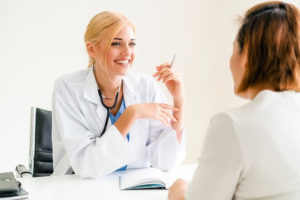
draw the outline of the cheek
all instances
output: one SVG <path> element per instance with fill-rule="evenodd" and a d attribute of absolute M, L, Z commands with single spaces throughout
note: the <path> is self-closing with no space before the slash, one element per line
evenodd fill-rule
<path fill-rule="evenodd" d="M 233 78 L 234 79 L 235 79 L 236 69 L 237 68 L 236 63 L 234 56 L 235 55 L 232 55 L 230 61 L 230 70 L 232 74 Z"/>
<path fill-rule="evenodd" d="M 233 72 L 233 56 L 231 56 L 230 61 L 229 65 L 230 63 L 230 70 L 232 74 Z"/>
<path fill-rule="evenodd" d="M 234 80 L 234 84 L 236 87 L 239 83 L 240 79 L 240 67 L 241 67 L 239 62 L 238 57 L 237 59 L 234 55 L 231 57 L 230 64 L 230 69 L 232 74 L 233 82 Z"/>
<path fill-rule="evenodd" d="M 136 50 L 134 48 L 131 52 L 131 64 L 134 60 L 136 55 Z"/>
<path fill-rule="evenodd" d="M 108 56 L 106 56 L 107 60 L 108 61 L 113 61 L 116 55 L 116 51 L 112 48 L 110 49 L 109 49 L 106 55 Z"/>

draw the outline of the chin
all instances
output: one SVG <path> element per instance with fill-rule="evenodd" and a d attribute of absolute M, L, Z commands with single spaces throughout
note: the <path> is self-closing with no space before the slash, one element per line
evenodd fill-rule
<path fill-rule="evenodd" d="M 130 64 L 123 65 L 119 64 L 115 64 L 111 69 L 113 69 L 112 73 L 117 76 L 126 76 L 129 72 L 131 68 L 132 65 Z"/>
<path fill-rule="evenodd" d="M 118 76 L 124 76 L 128 75 L 128 74 L 130 71 L 130 69 L 121 69 L 123 70 L 118 70 L 115 74 Z"/>

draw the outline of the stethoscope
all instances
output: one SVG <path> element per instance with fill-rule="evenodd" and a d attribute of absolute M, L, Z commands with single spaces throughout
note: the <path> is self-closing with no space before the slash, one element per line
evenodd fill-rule
<path fill-rule="evenodd" d="M 114 104 L 110 107 L 106 106 L 103 101 L 103 98 L 106 98 L 102 93 L 100 89 L 98 89 L 98 94 L 99 94 L 102 105 L 106 108 L 107 112 L 107 114 L 105 122 L 104 129 L 103 128 L 101 135 L 100 133 L 100 138 L 105 132 L 107 127 L 109 116 L 109 110 L 115 108 L 115 107 L 117 103 L 118 98 L 121 86 L 123 82 L 123 80 L 122 80 L 116 95 Z M 73 171 L 72 174 L 74 174 L 74 171 L 72 170 Z"/>
<path fill-rule="evenodd" d="M 124 80 L 122 80 L 117 92 L 115 98 L 114 104 L 110 107 L 106 106 L 104 102 L 103 103 L 103 98 L 106 98 L 102 93 L 100 89 L 98 89 L 98 94 L 99 94 L 102 105 L 106 108 L 107 112 L 105 123 L 104 127 L 100 135 L 100 138 L 105 132 L 107 127 L 109 116 L 109 112 L 110 114 L 109 110 L 113 109 L 116 106 L 119 94 L 123 81 Z"/>

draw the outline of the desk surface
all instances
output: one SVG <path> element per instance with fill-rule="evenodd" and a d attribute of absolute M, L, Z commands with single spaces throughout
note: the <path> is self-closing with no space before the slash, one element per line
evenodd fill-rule
<path fill-rule="evenodd" d="M 121 200 L 129 199 L 132 200 L 166 200 L 168 192 L 167 190 L 137 190 L 119 191 L 119 177 L 123 172 L 117 172 L 110 175 L 106 176 L 102 178 L 94 179 L 81 179 L 74 175 L 54 176 L 34 178 L 23 178 L 19 179 L 22 184 L 24 189 L 29 192 L 29 199 L 36 200 L 51 200 L 69 199 L 76 200 L 82 199 Z M 180 177 L 190 181 L 196 169 L 197 164 L 191 164 L 189 165 L 181 165 L 176 169 L 167 173 L 173 181 Z"/>

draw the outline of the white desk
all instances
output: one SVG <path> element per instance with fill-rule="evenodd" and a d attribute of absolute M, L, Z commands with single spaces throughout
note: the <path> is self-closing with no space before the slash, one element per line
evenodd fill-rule
<path fill-rule="evenodd" d="M 29 199 L 32 200 L 81 200 L 91 200 L 97 199 L 102 200 L 122 200 L 126 199 L 135 200 L 166 200 L 168 192 L 167 190 L 143 190 L 119 191 L 119 175 L 125 172 L 117 172 L 102 178 L 94 179 L 81 179 L 74 175 L 54 176 L 34 178 L 20 178 L 20 180 L 24 189 L 29 192 Z M 181 165 L 176 169 L 168 173 L 172 176 L 172 180 L 175 180 L 180 177 L 187 180 L 191 180 L 197 166 L 195 163 L 190 165 Z"/>

